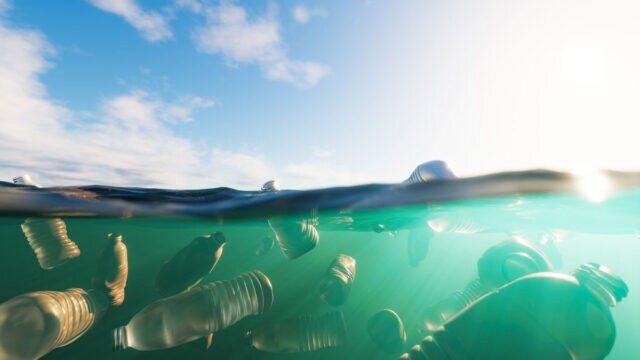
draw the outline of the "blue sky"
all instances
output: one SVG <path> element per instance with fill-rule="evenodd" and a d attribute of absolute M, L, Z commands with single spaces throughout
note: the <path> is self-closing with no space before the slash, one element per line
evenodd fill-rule
<path fill-rule="evenodd" d="M 409 0 L 401 2 L 368 0 L 302 1 L 99 0 L 73 1 L 0 0 L 0 177 L 6 179 L 28 172 L 40 185 L 103 184 L 181 188 L 227 186 L 253 190 L 272 177 L 286 187 L 302 188 L 404 180 L 416 164 L 433 159 L 445 159 L 460 176 L 534 167 L 574 170 L 589 168 L 640 169 L 640 160 L 635 156 L 640 110 L 636 104 L 640 91 L 639 6 L 633 1 L 479 1 Z"/>

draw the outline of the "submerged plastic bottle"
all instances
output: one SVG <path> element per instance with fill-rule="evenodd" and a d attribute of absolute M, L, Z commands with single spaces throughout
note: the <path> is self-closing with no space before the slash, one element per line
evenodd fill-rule
<path fill-rule="evenodd" d="M 114 330 L 114 350 L 120 350 L 130 348 L 146 351 L 170 348 L 204 337 L 228 327 L 247 316 L 260 314 L 268 311 L 273 302 L 273 290 L 269 279 L 262 273 L 258 271 L 244 273 L 232 279 L 224 281 L 215 281 L 179 294 L 156 301 L 147 306 L 135 315 L 128 324 Z"/>
<path fill-rule="evenodd" d="M 127 247 L 122 241 L 122 235 L 119 234 L 109 233 L 107 243 L 100 253 L 98 259 L 97 267 L 92 280 L 92 285 L 94 289 L 102 291 L 109 297 L 112 306 L 119 306 L 124 302 L 125 296 L 125 291 L 128 275 L 128 264 Z"/>
<path fill-rule="evenodd" d="M 296 220 L 281 218 L 269 218 L 268 222 L 275 235 L 276 240 L 282 251 L 286 257 L 293 260 L 312 250 L 316 246 L 319 241 L 319 233 L 311 221 L 306 219 Z"/>
<path fill-rule="evenodd" d="M 346 327 L 343 314 L 339 311 L 335 311 L 316 317 L 310 315 L 278 321 L 265 324 L 250 332 L 248 334 L 252 346 L 258 350 L 267 352 L 278 353 L 293 353 L 314 351 L 326 348 L 337 347 L 343 345 L 346 340 Z"/>
<path fill-rule="evenodd" d="M 527 275 L 500 288 L 479 299 L 464 311 L 445 324 L 443 329 L 424 339 L 419 347 L 414 347 L 409 354 L 404 355 L 404 359 L 449 360 L 512 359 L 578 360 L 593 360 L 605 358 L 614 345 L 616 333 L 615 326 L 609 307 L 613 307 L 628 294 L 628 288 L 623 280 L 606 267 L 589 262 L 578 267 L 571 276 L 549 272 Z"/>
<path fill-rule="evenodd" d="M 216 233 L 199 236 L 192 240 L 188 245 L 183 248 L 172 258 L 164 263 L 156 278 L 155 285 L 156 292 L 163 296 L 170 296 L 189 289 L 197 285 L 206 276 L 213 270 L 222 255 L 223 249 L 226 242 L 226 238 L 222 232 L 214 232 Z"/>
<path fill-rule="evenodd" d="M 58 218 L 47 219 L 43 218 L 27 218 L 21 226 L 23 232 L 30 246 L 34 252 L 41 268 L 47 270 L 55 268 L 80 255 L 80 250 L 75 242 L 68 237 L 66 225 L 62 219 Z"/>
<path fill-rule="evenodd" d="M 403 323 L 399 315 L 394 311 L 390 309 L 384 309 L 379 311 L 370 318 L 367 323 L 367 330 L 371 339 L 376 345 L 380 349 L 390 354 L 399 354 L 406 342 L 406 334 Z"/>
<path fill-rule="evenodd" d="M 478 278 L 472 281 L 463 289 L 458 291 L 427 309 L 421 319 L 428 332 L 436 331 L 451 318 L 462 311 L 474 301 L 492 290 L 528 274 L 539 272 L 552 271 L 553 268 L 546 255 L 522 238 L 512 238 L 489 248 L 478 261 Z"/>
<path fill-rule="evenodd" d="M 70 344 L 89 330 L 102 316 L 108 307 L 108 300 L 105 294 L 99 291 L 72 288 L 64 291 L 44 291 L 28 293 L 16 297 L 0 305 L 0 359 L 9 360 L 38 359 L 54 349 Z"/>
<path fill-rule="evenodd" d="M 331 306 L 338 306 L 344 304 L 346 301 L 351 288 L 356 276 L 356 260 L 351 256 L 339 253 L 333 261 L 326 272 L 320 283 L 320 297 Z"/>

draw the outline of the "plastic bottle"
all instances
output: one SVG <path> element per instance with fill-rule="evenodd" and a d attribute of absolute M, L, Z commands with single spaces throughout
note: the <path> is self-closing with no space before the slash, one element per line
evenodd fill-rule
<path fill-rule="evenodd" d="M 331 306 L 338 306 L 344 304 L 346 301 L 351 288 L 356 276 L 356 260 L 349 255 L 339 254 L 333 261 L 326 272 L 320 283 L 320 297 Z"/>
<path fill-rule="evenodd" d="M 76 243 L 68 237 L 66 225 L 62 219 L 58 218 L 27 218 L 21 226 L 23 232 L 30 246 L 34 252 L 41 268 L 47 270 L 55 268 L 63 264 L 69 260 L 79 256 L 81 252 Z"/>
<path fill-rule="evenodd" d="M 274 245 L 274 241 L 273 237 L 269 236 L 265 236 L 258 242 L 256 246 L 255 253 L 257 256 L 261 256 L 266 254 L 271 251 Z"/>
<path fill-rule="evenodd" d="M 441 160 L 432 160 L 418 165 L 408 178 L 402 183 L 409 184 L 413 184 L 426 182 L 431 180 L 448 179 L 453 179 L 457 177 L 452 171 L 446 162 Z"/>
<path fill-rule="evenodd" d="M 604 359 L 613 347 L 616 333 L 615 326 L 609 307 L 613 307 L 628 294 L 628 289 L 623 280 L 606 267 L 593 263 L 579 266 L 571 276 L 550 272 L 527 275 L 502 287 L 479 299 L 464 311 L 446 323 L 443 329 L 424 339 L 417 352 L 415 348 L 404 358 L 433 360 L 502 359 L 589 360 Z"/>
<path fill-rule="evenodd" d="M 396 312 L 390 309 L 384 309 L 379 311 L 368 320 L 367 329 L 370 337 L 377 347 L 390 354 L 399 354 L 406 342 L 406 334 L 402 320 Z"/>
<path fill-rule="evenodd" d="M 223 233 L 217 232 L 212 234 L 204 235 L 195 238 L 185 247 L 180 250 L 175 256 L 164 264 L 156 277 L 155 290 L 163 296 L 170 296 L 189 289 L 195 286 L 206 276 L 210 273 L 216 265 L 222 254 L 226 239 Z"/>
<path fill-rule="evenodd" d="M 314 219 L 294 219 L 283 217 L 273 217 L 268 219 L 268 224 L 274 233 L 276 241 L 286 257 L 290 259 L 295 259 L 312 250 L 316 246 L 319 241 L 319 234 L 315 226 Z M 271 180 L 264 183 L 261 188 L 261 192 L 272 192 L 281 191 L 275 180 Z"/>
<path fill-rule="evenodd" d="M 268 223 L 274 233 L 277 242 L 285 256 L 290 259 L 295 259 L 314 249 L 319 241 L 319 234 L 312 222 L 306 219 L 298 220 L 275 217 L 268 219 Z"/>
<path fill-rule="evenodd" d="M 86 291 L 77 287 L 63 291 L 44 291 L 28 293 L 16 297 L 0 305 L 0 359 L 9 360 L 38 359 L 54 349 L 70 344 L 89 330 L 102 316 L 108 307 L 108 300 L 102 292 L 92 290 Z"/>
<path fill-rule="evenodd" d="M 108 236 L 107 243 L 100 253 L 98 259 L 96 270 L 92 280 L 92 286 L 97 290 L 103 291 L 109 298 L 112 306 L 119 306 L 124 302 L 125 296 L 125 291 L 128 275 L 128 264 L 127 247 L 122 241 L 122 235 L 110 233 Z"/>
<path fill-rule="evenodd" d="M 428 308 L 423 315 L 422 320 L 428 332 L 436 331 L 453 316 L 462 311 L 474 301 L 492 290 L 528 274 L 553 270 L 552 265 L 543 253 L 525 240 L 520 238 L 512 238 L 489 248 L 478 261 L 478 278 L 470 282 L 464 289 L 457 291 L 449 297 Z"/>
<path fill-rule="evenodd" d="M 179 294 L 153 302 L 135 315 L 128 324 L 114 330 L 114 350 L 120 350 L 130 348 L 144 351 L 170 348 L 204 337 L 228 327 L 247 316 L 260 314 L 268 311 L 273 302 L 273 290 L 269 279 L 262 273 L 258 271 L 244 273 L 232 279 L 224 281 L 215 281 Z"/>
<path fill-rule="evenodd" d="M 343 345 L 346 340 L 346 327 L 343 314 L 339 311 L 334 311 L 318 317 L 310 316 L 305 316 L 278 321 L 265 324 L 252 331 L 248 335 L 252 346 L 258 350 L 267 352 L 278 353 L 293 353 L 314 351 L 326 348 L 337 347 Z"/>

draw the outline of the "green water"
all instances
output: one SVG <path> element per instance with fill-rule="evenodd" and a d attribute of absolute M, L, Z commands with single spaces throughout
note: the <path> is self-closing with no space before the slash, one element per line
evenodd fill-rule
<path fill-rule="evenodd" d="M 640 191 L 627 191 L 600 203 L 592 203 L 582 198 L 560 195 L 533 195 L 463 201 L 418 206 L 389 208 L 356 213 L 342 211 L 317 214 L 320 241 L 312 251 L 294 260 L 286 259 L 276 244 L 270 252 L 258 257 L 255 250 L 261 238 L 274 235 L 266 222 L 268 215 L 244 221 L 231 222 L 181 219 L 125 219 L 65 218 L 69 236 L 82 251 L 80 256 L 53 270 L 42 270 L 21 229 L 25 217 L 3 217 L 0 223 L 0 302 L 30 291 L 59 290 L 75 287 L 89 288 L 99 251 L 104 245 L 107 233 L 120 232 L 128 248 L 129 272 L 124 305 L 110 310 L 90 331 L 70 345 L 51 351 L 44 359 L 165 359 L 183 358 L 256 359 L 393 359 L 398 357 L 381 352 L 369 338 L 366 326 L 368 318 L 382 308 L 393 308 L 403 319 L 407 334 L 406 350 L 424 338 L 420 315 L 423 310 L 477 277 L 476 262 L 486 249 L 518 233 L 535 244 L 545 236 L 554 242 L 549 255 L 561 265 L 555 270 L 567 273 L 584 262 L 596 262 L 608 266 L 625 280 L 629 288 L 629 296 L 612 309 L 617 329 L 617 339 L 608 359 L 640 359 L 640 302 L 635 292 L 640 286 Z M 195 237 L 216 231 L 224 232 L 227 240 L 221 259 L 204 281 L 229 279 L 247 270 L 260 270 L 270 278 L 274 291 L 274 305 L 266 314 L 247 318 L 215 335 L 212 348 L 206 351 L 204 339 L 166 350 L 145 352 L 130 349 L 112 353 L 114 328 L 124 325 L 143 307 L 160 298 L 153 290 L 155 278 L 162 265 Z M 272 354 L 250 348 L 244 334 L 263 322 L 306 314 L 322 314 L 335 309 L 322 301 L 318 293 L 318 284 L 333 259 L 340 253 L 348 254 L 357 260 L 357 276 L 345 305 L 340 306 L 346 321 L 348 339 L 343 347 L 299 354 Z M 410 266 L 407 251 L 407 237 L 411 230 L 429 224 L 437 230 L 431 241 L 428 256 L 416 267 Z M 299 213 L 295 218 L 312 216 Z"/>

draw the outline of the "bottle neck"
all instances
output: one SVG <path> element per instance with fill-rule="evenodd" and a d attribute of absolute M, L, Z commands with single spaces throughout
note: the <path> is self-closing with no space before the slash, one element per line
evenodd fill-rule
<path fill-rule="evenodd" d="M 114 342 L 113 351 L 118 351 L 127 349 L 129 347 L 127 335 L 127 331 L 126 326 L 122 326 L 115 329 L 114 330 L 113 334 L 114 338 Z"/>

